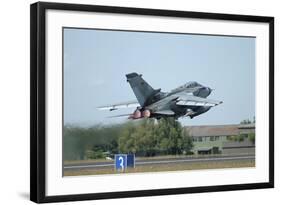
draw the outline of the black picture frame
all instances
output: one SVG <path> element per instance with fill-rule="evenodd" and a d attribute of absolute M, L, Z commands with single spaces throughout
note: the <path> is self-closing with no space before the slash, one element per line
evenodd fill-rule
<path fill-rule="evenodd" d="M 194 12 L 150 9 L 102 6 L 75 4 L 55 3 L 39 2 L 31 5 L 30 10 L 30 200 L 38 203 L 70 201 L 85 200 L 91 200 L 115 198 L 148 196 L 192 193 L 251 189 L 270 188 L 274 188 L 274 18 L 272 17 L 210 13 Z M 261 183 L 238 184 L 184 188 L 173 188 L 167 189 L 147 190 L 119 192 L 97 193 L 50 196 L 46 196 L 46 153 L 46 129 L 45 125 L 46 109 L 46 95 L 45 91 L 46 87 L 46 75 L 45 42 L 46 32 L 45 28 L 46 24 L 46 9 L 77 11 L 126 14 L 133 15 L 144 15 L 203 19 L 209 19 L 233 21 L 260 22 L 269 24 L 269 110 L 269 181 Z"/>

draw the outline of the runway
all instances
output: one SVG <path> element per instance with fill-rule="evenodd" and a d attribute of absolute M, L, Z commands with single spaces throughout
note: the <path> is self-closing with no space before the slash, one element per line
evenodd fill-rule
<path fill-rule="evenodd" d="M 205 157 L 207 156 L 202 157 L 198 157 L 194 158 L 188 157 L 182 158 L 184 157 L 176 158 L 156 159 L 140 159 L 136 158 L 135 165 L 136 166 L 140 166 L 159 165 L 172 164 L 187 163 L 206 162 L 227 161 L 231 161 L 240 160 L 238 161 L 245 160 L 254 160 L 256 156 L 252 155 L 239 155 L 237 156 L 219 156 Z M 64 165 L 64 170 L 71 170 L 92 169 L 103 169 L 114 168 L 114 161 L 110 161 L 108 162 L 96 162 L 90 163 L 72 164 Z"/>

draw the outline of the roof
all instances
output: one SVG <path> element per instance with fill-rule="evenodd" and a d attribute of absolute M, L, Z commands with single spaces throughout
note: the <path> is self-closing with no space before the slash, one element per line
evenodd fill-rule
<path fill-rule="evenodd" d="M 254 129 L 255 127 L 255 123 L 250 123 L 252 124 L 239 124 L 238 127 L 240 129 Z"/>
<path fill-rule="evenodd" d="M 217 125 L 205 126 L 207 125 L 201 126 L 188 126 L 184 128 L 189 132 L 190 136 L 194 137 L 213 136 L 227 136 L 238 135 L 239 133 L 238 125 L 237 124 L 234 124 L 230 125 Z"/>

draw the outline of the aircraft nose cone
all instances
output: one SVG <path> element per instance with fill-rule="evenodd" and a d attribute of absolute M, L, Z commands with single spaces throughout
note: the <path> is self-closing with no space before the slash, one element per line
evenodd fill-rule
<path fill-rule="evenodd" d="M 212 91 L 212 89 L 208 87 L 202 87 L 199 89 L 195 92 L 194 91 L 194 95 L 201 97 L 205 97 L 204 98 L 208 96 L 209 96 Z"/>
<path fill-rule="evenodd" d="M 212 89 L 208 87 L 207 86 L 208 95 L 210 95 L 212 91 Z"/>

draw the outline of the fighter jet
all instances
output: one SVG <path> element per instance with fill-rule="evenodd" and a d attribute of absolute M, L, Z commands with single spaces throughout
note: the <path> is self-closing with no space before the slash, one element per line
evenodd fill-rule
<path fill-rule="evenodd" d="M 208 99 L 207 98 L 213 90 L 211 88 L 203 86 L 196 82 L 189 82 L 179 87 L 168 92 L 162 92 L 161 89 L 154 89 L 141 77 L 143 76 L 134 72 L 132 73 L 126 74 L 127 81 L 130 85 L 138 101 L 133 101 L 98 107 L 99 110 L 106 110 L 113 111 L 122 108 L 137 107 L 133 113 L 129 114 L 114 116 L 115 117 L 128 116 L 128 119 L 154 118 L 158 119 L 166 117 L 173 117 L 176 119 L 189 116 L 191 119 L 194 117 L 204 113 L 208 111 L 213 107 L 218 105 L 222 103 L 222 101 L 219 101 Z"/>

